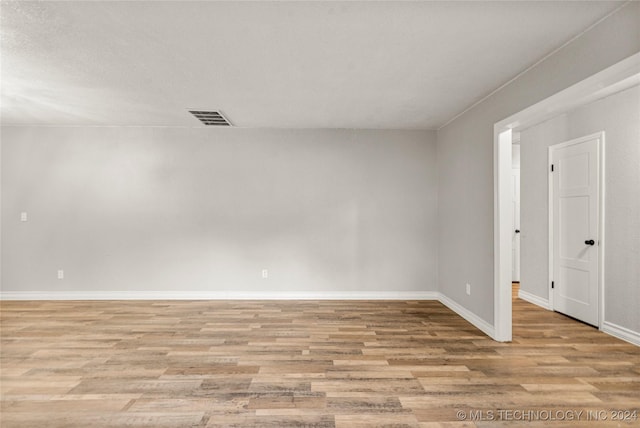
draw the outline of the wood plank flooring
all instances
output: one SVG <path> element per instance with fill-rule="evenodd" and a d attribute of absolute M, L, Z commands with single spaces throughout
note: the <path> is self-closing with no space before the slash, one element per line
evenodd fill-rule
<path fill-rule="evenodd" d="M 0 427 L 357 427 L 552 426 L 639 426 L 632 412 L 640 410 L 640 349 L 573 320 L 514 298 L 514 342 L 497 344 L 437 301 L 69 301 L 1 302 Z M 613 420 L 612 409 L 630 412 L 617 414 L 625 420 Z"/>

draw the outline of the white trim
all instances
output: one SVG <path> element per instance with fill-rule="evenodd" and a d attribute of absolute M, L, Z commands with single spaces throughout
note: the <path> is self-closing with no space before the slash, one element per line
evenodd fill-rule
<path fill-rule="evenodd" d="M 626 341 L 637 346 L 640 346 L 640 333 L 608 321 L 604 321 L 600 331 L 602 331 L 613 336 Z"/>
<path fill-rule="evenodd" d="M 157 290 L 155 291 L 39 291 L 15 292 L 0 292 L 0 300 L 439 300 L 440 293 L 433 291 L 413 292 L 269 292 L 205 291 Z"/>
<path fill-rule="evenodd" d="M 497 161 L 505 154 L 501 151 L 506 149 L 500 142 L 499 135 L 509 129 L 526 126 L 531 126 L 558 115 L 568 110 L 598 99 L 622 89 L 623 85 L 634 85 L 640 74 L 640 53 L 637 53 L 543 100 L 494 124 L 494 251 L 499 248 L 502 237 L 510 232 L 509 221 L 500 221 L 500 212 L 504 205 L 508 205 L 509 199 L 504 197 L 504 189 L 508 189 L 510 185 L 502 164 Z M 511 306 L 505 302 L 510 299 L 512 291 L 511 283 L 503 281 L 500 274 L 504 267 L 505 262 L 510 267 L 511 263 L 510 259 L 506 262 L 500 256 L 500 252 L 496 251 L 494 255 L 494 318 L 497 332 L 500 333 L 511 327 Z M 600 221 L 604 221 L 604 214 Z M 604 193 L 601 198 L 604 202 Z"/>
<path fill-rule="evenodd" d="M 93 301 L 114 300 L 256 300 L 381 300 L 400 301 L 405 300 L 438 301 L 458 315 L 469 322 L 490 337 L 494 339 L 495 333 L 493 326 L 448 297 L 437 291 L 409 292 L 312 292 L 305 293 L 283 292 L 258 293 L 254 292 L 222 292 L 200 291 L 163 291 L 96 291 L 92 292 L 80 291 L 53 291 L 0 292 L 0 300 L 12 301 L 79 300 Z"/>
<path fill-rule="evenodd" d="M 448 297 L 438 292 L 365 292 L 299 293 L 250 293 L 193 291 L 189 292 L 181 291 L 153 291 L 137 292 L 127 291 L 77 292 L 73 291 L 57 292 L 43 292 L 32 291 L 28 292 L 0 292 L 0 300 L 11 301 L 80 300 L 94 301 L 111 300 L 407 300 L 438 301 L 490 337 L 495 338 L 495 330 L 493 326 Z M 624 327 L 605 321 L 601 330 L 606 333 L 634 344 L 640 347 L 640 334 Z M 547 300 L 521 290 L 518 296 L 522 299 L 550 310 Z"/>
<path fill-rule="evenodd" d="M 548 267 L 550 279 L 548 283 L 549 301 L 550 309 L 553 310 L 554 306 L 554 289 L 551 288 L 551 282 L 554 281 L 554 254 L 553 250 L 554 244 L 553 192 L 553 174 L 550 170 L 553 158 L 553 154 L 556 150 L 595 139 L 597 142 L 597 149 L 598 179 L 596 195 L 598 206 L 598 230 L 597 235 L 598 251 L 598 326 L 601 330 L 604 320 L 604 292 L 605 278 L 604 273 L 605 265 L 604 260 L 605 238 L 604 218 L 605 206 L 604 192 L 605 178 L 604 164 L 605 142 L 605 131 L 595 133 L 556 144 L 548 147 L 548 208 L 549 224 L 548 250 L 549 258 Z"/>
<path fill-rule="evenodd" d="M 448 297 L 440 293 L 439 301 L 444 305 L 460 316 L 483 332 L 488 336 L 495 339 L 495 329 L 492 325 L 464 307 Z"/>
<path fill-rule="evenodd" d="M 512 301 L 511 292 L 506 293 L 501 290 L 511 289 L 512 279 L 512 235 L 514 227 L 512 223 L 511 206 L 512 193 L 511 189 L 512 181 L 511 177 L 512 165 L 512 132 L 510 128 L 497 133 L 494 127 L 494 172 L 494 259 L 494 332 L 493 339 L 502 342 L 512 341 Z M 502 201 L 509 201 L 503 204 Z"/>
<path fill-rule="evenodd" d="M 552 310 L 549 300 L 535 295 L 524 290 L 520 289 L 518 293 L 518 297 L 523 300 L 543 308 L 547 310 Z"/>
<path fill-rule="evenodd" d="M 598 280 L 599 282 L 599 329 L 602 330 L 605 320 L 605 290 L 606 286 L 605 275 L 605 252 L 606 246 L 605 213 L 606 201 L 605 188 L 606 164 L 605 160 L 606 146 L 606 136 L 604 131 L 601 132 L 598 156 L 599 160 L 599 174 L 600 172 L 598 187 L 599 185 L 599 221 L 598 228 L 599 264 L 598 262 L 599 276 Z"/>
<path fill-rule="evenodd" d="M 500 203 L 500 201 L 511 201 L 511 178 L 512 160 L 511 151 L 513 146 L 511 128 L 498 132 L 494 127 L 494 160 L 493 164 L 494 174 L 494 211 L 493 244 L 494 258 L 493 263 L 494 287 L 493 291 L 495 299 L 500 299 L 499 303 L 495 301 L 493 310 L 494 324 L 494 333 L 491 337 L 499 342 L 510 342 L 512 338 L 511 307 L 511 284 L 513 279 L 511 270 L 512 248 L 511 237 L 513 233 L 513 227 L 510 203 Z"/>
<path fill-rule="evenodd" d="M 547 286 L 549 299 L 548 300 L 551 311 L 554 307 L 554 289 L 552 286 L 554 279 L 554 265 L 553 224 L 554 224 L 553 219 L 554 208 L 553 201 L 553 172 L 551 172 L 552 158 L 552 146 L 547 147 L 548 157 L 547 170 L 548 192 L 548 235 L 547 240 L 548 238 L 548 281 Z"/>
<path fill-rule="evenodd" d="M 550 153 L 552 148 L 554 150 L 567 147 L 573 145 L 583 143 L 583 142 L 595 139 L 601 140 L 604 139 L 604 131 L 600 131 L 595 133 L 580 137 L 576 138 L 560 143 L 549 146 L 549 151 Z M 549 159 L 549 166 L 551 163 L 551 159 Z"/>
<path fill-rule="evenodd" d="M 521 127 L 529 127 L 542 122 L 572 109 L 632 86 L 637 85 L 640 71 L 640 52 L 639 52 L 557 93 L 500 121 L 495 124 L 499 132 L 509 129 Z M 626 86 L 619 86 L 624 82 Z"/>

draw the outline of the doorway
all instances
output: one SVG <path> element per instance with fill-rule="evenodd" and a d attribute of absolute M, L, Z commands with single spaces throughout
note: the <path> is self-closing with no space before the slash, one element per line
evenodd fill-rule
<path fill-rule="evenodd" d="M 498 341 L 512 341 L 512 331 L 511 294 L 512 290 L 512 235 L 515 229 L 511 209 L 511 182 L 512 133 L 545 121 L 577 107 L 621 90 L 622 86 L 629 87 L 640 82 L 640 52 L 540 102 L 494 124 L 494 331 L 493 338 Z M 597 256 L 598 270 L 597 274 L 601 283 L 604 276 L 604 237 L 600 228 L 600 245 Z M 600 317 L 596 323 L 601 328 L 600 322 L 604 317 L 601 307 L 605 304 L 602 293 L 597 304 L 600 308 Z M 550 269 L 549 288 L 553 279 Z"/>

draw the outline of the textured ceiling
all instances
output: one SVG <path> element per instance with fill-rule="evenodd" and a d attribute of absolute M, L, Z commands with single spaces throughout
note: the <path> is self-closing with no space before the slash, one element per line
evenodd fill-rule
<path fill-rule="evenodd" d="M 188 110 L 221 110 L 236 127 L 435 129 L 623 4 L 615 1 L 383 2 L 142 2 L 1 2 L 2 108 L 2 124 L 203 126 Z"/>

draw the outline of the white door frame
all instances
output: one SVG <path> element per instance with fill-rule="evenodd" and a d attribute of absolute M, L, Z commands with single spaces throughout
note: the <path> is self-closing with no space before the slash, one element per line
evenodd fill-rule
<path fill-rule="evenodd" d="M 511 243 L 512 223 L 509 216 L 512 129 L 536 124 L 574 108 L 636 84 L 640 81 L 640 53 L 636 53 L 620 62 L 529 107 L 494 124 L 494 332 L 493 339 L 499 341 L 511 341 L 512 337 Z M 604 296 L 601 296 L 601 308 L 604 304 Z M 601 269 L 600 276 L 604 273 Z M 601 251 L 605 250 L 601 245 Z"/>
<path fill-rule="evenodd" d="M 554 311 L 554 294 L 551 285 L 554 280 L 554 249 L 553 240 L 554 236 L 553 197 L 553 178 L 551 169 L 553 151 L 565 147 L 594 139 L 598 139 L 598 184 L 597 198 L 598 206 L 598 237 L 597 235 L 598 254 L 598 328 L 602 328 L 602 324 L 604 319 L 604 289 L 605 285 L 604 278 L 605 228 L 605 208 L 604 204 L 605 198 L 605 163 L 604 159 L 605 155 L 605 131 L 596 133 L 574 139 L 553 145 L 548 147 L 548 191 L 549 251 L 549 258 L 548 262 L 549 272 L 548 288 L 549 304 L 550 308 Z"/>

